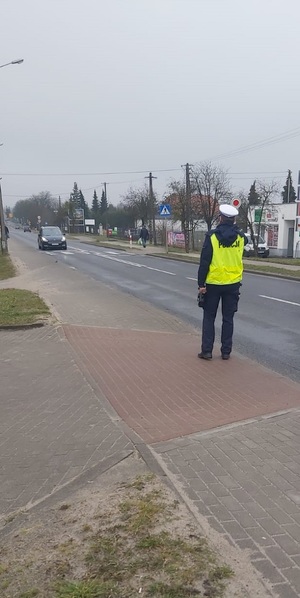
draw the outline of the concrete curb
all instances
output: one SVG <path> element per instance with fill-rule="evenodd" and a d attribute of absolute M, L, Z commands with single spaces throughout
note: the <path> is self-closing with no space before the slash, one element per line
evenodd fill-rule
<path fill-rule="evenodd" d="M 30 323 L 32 324 L 14 325 L 0 325 L 0 330 L 7 331 L 27 330 L 29 329 L 40 328 L 50 323 L 47 321 L 43 322 L 39 321 L 41 322 Z"/>

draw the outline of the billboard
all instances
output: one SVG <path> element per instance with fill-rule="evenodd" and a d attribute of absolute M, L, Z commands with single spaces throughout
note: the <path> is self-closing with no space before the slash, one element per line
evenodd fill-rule
<path fill-rule="evenodd" d="M 80 208 L 76 208 L 74 211 L 74 219 L 78 221 L 78 220 L 83 221 L 84 219 L 84 210 Z"/>

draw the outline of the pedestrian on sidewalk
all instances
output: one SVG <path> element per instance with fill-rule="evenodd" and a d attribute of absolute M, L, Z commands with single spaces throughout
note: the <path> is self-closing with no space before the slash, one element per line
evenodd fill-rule
<path fill-rule="evenodd" d="M 207 233 L 202 249 L 198 274 L 198 291 L 203 298 L 202 346 L 198 357 L 207 360 L 211 360 L 215 336 L 215 320 L 220 300 L 222 300 L 222 316 L 221 349 L 222 359 L 228 360 L 232 351 L 233 321 L 234 315 L 238 308 L 238 304 L 243 271 L 243 258 L 244 246 L 247 242 L 245 235 L 240 231 L 235 223 L 235 218 L 238 214 L 238 209 L 228 204 L 219 205 L 220 222 L 216 228 Z"/>
<path fill-rule="evenodd" d="M 142 227 L 140 233 L 140 237 L 142 244 L 144 248 L 146 247 L 146 243 L 149 239 L 149 234 L 148 230 L 145 225 L 142 225 Z"/>

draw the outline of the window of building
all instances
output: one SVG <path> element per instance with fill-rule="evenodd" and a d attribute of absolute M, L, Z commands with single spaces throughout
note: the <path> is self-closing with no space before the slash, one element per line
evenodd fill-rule
<path fill-rule="evenodd" d="M 275 226 L 270 226 L 268 227 L 267 236 L 267 243 L 269 247 L 277 248 L 278 246 L 278 225 L 273 225 Z"/>

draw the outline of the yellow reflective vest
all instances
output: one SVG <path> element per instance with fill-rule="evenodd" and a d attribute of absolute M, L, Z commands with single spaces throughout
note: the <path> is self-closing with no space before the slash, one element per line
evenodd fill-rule
<path fill-rule="evenodd" d="M 221 245 L 215 233 L 210 237 L 213 250 L 212 259 L 206 280 L 206 284 L 224 285 L 237 283 L 242 280 L 243 268 L 243 264 L 244 238 L 238 235 L 236 240 L 230 247 L 225 247 Z"/>

